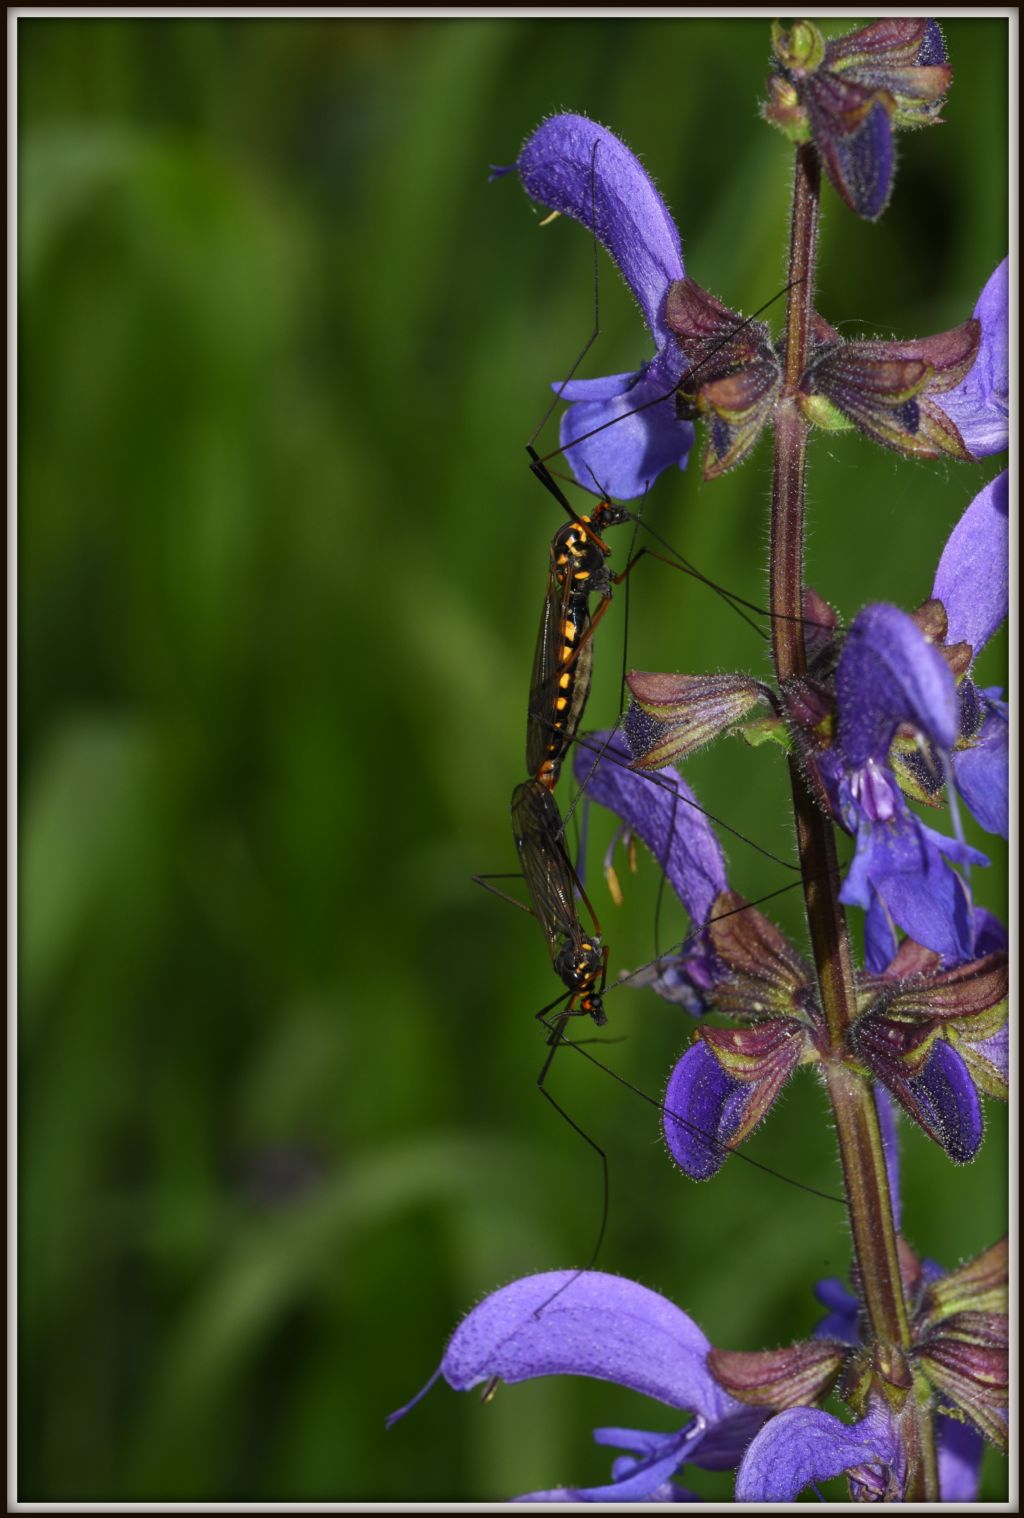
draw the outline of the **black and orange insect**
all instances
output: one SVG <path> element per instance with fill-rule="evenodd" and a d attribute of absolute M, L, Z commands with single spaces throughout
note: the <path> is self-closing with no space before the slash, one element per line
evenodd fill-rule
<path fill-rule="evenodd" d="M 592 634 L 606 608 L 617 576 L 612 576 L 606 564 L 610 551 L 601 536 L 607 528 L 631 520 L 630 512 L 604 499 L 587 515 L 575 516 L 556 532 L 550 548 L 549 574 L 532 669 L 528 707 L 526 758 L 527 773 L 551 791 L 557 783 L 562 763 L 578 729 L 589 694 L 593 657 Z M 595 594 L 604 598 L 604 604 L 592 617 L 589 598 Z M 537 475 L 547 484 L 555 484 L 542 464 Z M 555 486 L 556 498 L 571 511 L 562 493 Z"/>
<path fill-rule="evenodd" d="M 570 1015 L 589 1015 L 597 1025 L 604 1025 L 603 995 L 608 954 L 601 941 L 600 928 L 565 849 L 561 814 L 548 786 L 535 777 L 517 786 L 512 796 L 511 815 L 514 838 L 532 908 L 546 939 L 553 967 L 570 995 L 558 1021 L 562 1022 Z M 590 934 L 583 927 L 575 904 L 578 891 L 596 925 Z"/>

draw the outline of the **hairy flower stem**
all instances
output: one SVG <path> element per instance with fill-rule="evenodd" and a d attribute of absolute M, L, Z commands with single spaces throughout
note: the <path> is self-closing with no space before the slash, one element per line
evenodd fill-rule
<path fill-rule="evenodd" d="M 861 1292 L 874 1337 L 883 1350 L 907 1351 L 910 1333 L 899 1268 L 890 1194 L 878 1118 L 869 1083 L 839 1060 L 856 1008 L 853 965 L 845 913 L 838 896 L 838 864 L 832 824 L 813 799 L 796 760 L 789 760 L 807 919 L 833 1059 L 826 1062 L 826 1083 L 835 1118 Z M 776 415 L 771 530 L 771 597 L 774 669 L 782 692 L 807 669 L 802 623 L 806 426 L 795 395 L 808 353 L 817 244 L 820 167 L 816 149 L 807 143 L 797 148 L 793 190 L 783 392 Z M 909 1473 L 906 1499 L 935 1501 L 939 1495 L 929 1411 L 909 1403 L 904 1421 Z"/>

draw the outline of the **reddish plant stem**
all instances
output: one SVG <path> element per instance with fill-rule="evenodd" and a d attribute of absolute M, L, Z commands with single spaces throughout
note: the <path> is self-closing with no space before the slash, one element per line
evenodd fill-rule
<path fill-rule="evenodd" d="M 832 824 L 813 799 L 795 758 L 790 767 L 798 849 L 804 882 L 805 906 L 831 1054 L 825 1065 L 826 1083 L 835 1119 L 860 1288 L 874 1338 L 884 1348 L 907 1351 L 911 1338 L 899 1267 L 888 1180 L 878 1119 L 870 1085 L 841 1059 L 847 1033 L 856 1015 L 855 979 L 845 912 L 839 898 L 838 863 Z M 771 607 L 773 614 L 773 656 L 780 692 L 805 673 L 807 665 L 802 623 L 806 426 L 795 395 L 808 355 L 817 245 L 820 166 L 813 144 L 797 148 L 793 193 L 783 392 L 776 416 L 771 533 Z M 910 1402 L 903 1417 L 909 1474 L 906 1500 L 936 1500 L 939 1493 L 929 1411 Z"/>

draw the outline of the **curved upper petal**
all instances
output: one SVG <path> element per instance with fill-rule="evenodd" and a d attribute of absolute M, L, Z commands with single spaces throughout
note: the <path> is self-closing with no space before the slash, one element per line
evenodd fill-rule
<path fill-rule="evenodd" d="M 609 130 L 584 117 L 571 113 L 548 118 L 526 141 L 516 164 L 525 189 L 533 199 L 577 220 L 595 233 L 622 271 L 660 348 L 668 336 L 662 322 L 662 308 L 669 283 L 684 276 L 684 268 L 679 234 L 673 218 L 647 171 L 626 145 Z"/>
<path fill-rule="evenodd" d="M 859 1466 L 876 1464 L 899 1474 L 903 1464 L 901 1446 L 892 1416 L 884 1408 L 873 1408 L 861 1422 L 849 1426 L 827 1412 L 802 1406 L 783 1412 L 770 1420 L 752 1442 L 738 1471 L 735 1496 L 737 1502 L 791 1502 L 810 1484 L 830 1479 Z"/>
<path fill-rule="evenodd" d="M 974 365 L 958 386 L 943 395 L 940 404 L 956 425 L 968 449 L 977 459 L 1001 452 L 1008 446 L 1008 259 L 1004 259 L 990 277 L 975 307 L 974 316 L 982 323 L 981 345 Z"/>
<path fill-rule="evenodd" d="M 959 733 L 959 706 L 954 679 L 940 653 L 925 638 L 911 618 L 893 605 L 875 604 L 860 612 L 849 629 L 836 671 L 836 688 L 839 711 L 839 737 L 844 757 L 851 766 L 862 766 L 869 760 L 884 761 L 899 724 L 910 723 L 939 748 L 952 750 Z"/>
<path fill-rule="evenodd" d="M 621 735 L 597 731 L 577 747 L 573 774 L 588 796 L 616 813 L 654 854 L 695 925 L 707 922 L 715 899 L 727 886 L 724 857 L 711 825 L 689 786 L 672 767 L 641 773 L 628 769 L 632 756 Z"/>
<path fill-rule="evenodd" d="M 633 499 L 642 495 L 659 474 L 671 466 L 685 469 L 694 438 L 693 425 L 676 417 L 673 379 L 667 378 L 668 366 L 654 363 L 630 378 L 632 384 L 612 395 L 605 393 L 606 380 L 575 382 L 563 390 L 563 398 L 580 395 L 562 416 L 560 424 L 560 445 L 580 484 L 620 499 Z M 678 368 L 682 368 L 685 360 L 678 354 Z M 591 386 L 589 398 L 582 393 Z"/>
<path fill-rule="evenodd" d="M 598 1272 L 555 1271 L 520 1279 L 485 1298 L 458 1326 L 442 1359 L 442 1372 L 452 1388 L 462 1391 L 496 1376 L 509 1384 L 545 1375 L 575 1374 L 616 1382 L 673 1407 L 689 1410 L 712 1422 L 739 1406 L 716 1383 L 704 1361 L 710 1344 L 695 1322 L 667 1299 L 631 1280 Z"/>
<path fill-rule="evenodd" d="M 948 619 L 946 643 L 968 642 L 978 652 L 1004 621 L 1008 612 L 1008 472 L 1003 471 L 980 491 L 962 515 L 947 541 L 938 564 L 931 595 L 943 603 Z"/>

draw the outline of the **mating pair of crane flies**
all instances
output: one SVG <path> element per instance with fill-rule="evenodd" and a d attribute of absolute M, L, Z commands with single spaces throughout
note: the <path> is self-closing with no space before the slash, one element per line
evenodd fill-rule
<path fill-rule="evenodd" d="M 604 1198 L 599 1233 L 586 1269 L 595 1262 L 604 1237 L 608 1213 L 608 1166 L 605 1152 L 556 1101 L 545 1084 L 557 1048 L 570 1047 L 649 1104 L 720 1150 L 726 1148 L 719 1139 L 656 1100 L 563 1033 L 571 1016 L 588 1015 L 599 1027 L 607 1021 L 604 1006 L 608 959 L 600 925 L 567 851 L 563 820 L 553 794 L 568 750 L 576 743 L 591 686 L 594 634 L 610 603 L 613 587 L 624 583 L 641 557 L 651 556 L 694 578 L 724 600 L 761 638 L 768 635 L 753 619 L 773 614 L 711 580 L 631 511 L 610 501 L 595 478 L 597 504 L 587 514 L 574 509 L 547 464 L 566 447 L 541 457 L 532 446 L 554 408 L 549 408 L 527 446 L 531 471 L 570 519 L 555 534 L 549 550 L 549 573 L 529 689 L 526 754 L 527 778 L 514 790 L 511 807 L 513 833 L 532 912 L 544 933 L 554 969 L 566 991 L 535 1015 L 548 1031 L 548 1050 L 536 1086 L 561 1116 L 600 1157 Z M 665 552 L 642 547 L 616 575 L 607 566 L 606 529 L 630 522 L 647 531 Z M 840 1197 L 785 1176 L 743 1153 L 739 1159 L 811 1194 L 842 1205 Z M 796 872 L 797 867 L 705 812 L 706 816 L 776 863 Z M 643 775 L 644 781 L 671 790 L 674 804 L 696 805 L 659 775 Z M 598 335 L 595 238 L 595 327 L 567 377 L 567 383 Z M 717 346 L 722 346 L 791 288 L 788 284 Z M 636 409 L 640 412 L 669 398 L 698 371 L 689 370 L 676 388 Z M 581 920 L 576 901 L 582 901 L 594 926 L 588 932 Z M 758 901 L 782 894 L 800 884 L 799 878 Z M 590 599 L 595 593 L 603 598 L 600 608 L 591 614 Z M 565 446 L 577 446 L 613 421 Z M 596 751 L 595 765 L 601 761 L 606 745 Z"/>

